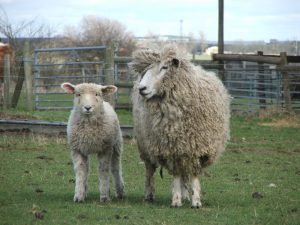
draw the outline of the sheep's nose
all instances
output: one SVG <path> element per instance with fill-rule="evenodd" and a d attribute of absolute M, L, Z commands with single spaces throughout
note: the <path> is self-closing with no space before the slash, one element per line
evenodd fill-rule
<path fill-rule="evenodd" d="M 87 110 L 85 111 L 88 111 L 93 107 L 89 106 L 88 106 L 83 107 Z"/>
<path fill-rule="evenodd" d="M 147 87 L 145 86 L 141 86 L 143 87 L 139 87 L 139 92 L 141 95 L 145 95 L 146 94 L 142 91 L 146 90 Z"/>

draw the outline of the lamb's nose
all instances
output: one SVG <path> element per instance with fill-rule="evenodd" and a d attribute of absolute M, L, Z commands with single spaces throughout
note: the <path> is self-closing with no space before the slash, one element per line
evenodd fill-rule
<path fill-rule="evenodd" d="M 145 91 L 147 87 L 145 86 L 141 86 L 143 87 L 139 87 L 139 93 L 142 95 L 146 95 L 143 93 L 144 89 Z"/>
<path fill-rule="evenodd" d="M 90 106 L 85 106 L 84 108 L 88 111 L 93 107 Z"/>

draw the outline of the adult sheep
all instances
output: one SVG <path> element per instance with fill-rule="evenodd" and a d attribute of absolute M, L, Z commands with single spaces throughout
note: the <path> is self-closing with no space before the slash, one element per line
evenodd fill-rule
<path fill-rule="evenodd" d="M 69 118 L 67 129 L 68 142 L 71 150 L 71 157 L 73 162 L 76 179 L 74 201 L 79 202 L 83 202 L 87 194 L 87 181 L 89 166 L 89 155 L 96 152 L 99 163 L 98 171 L 99 173 L 99 179 L 100 201 L 105 202 L 110 200 L 109 192 L 110 174 L 110 169 L 114 178 L 114 180 L 117 198 L 122 199 L 124 194 L 124 187 L 122 175 L 121 158 L 123 141 L 118 119 L 117 115 L 111 105 L 103 100 L 103 96 L 114 93 L 117 89 L 116 87 L 111 85 L 105 86 L 89 83 L 79 84 L 75 86 L 70 83 L 63 83 L 61 86 L 65 91 L 74 95 L 74 105 Z"/>
<path fill-rule="evenodd" d="M 188 61 L 179 49 L 174 45 L 166 45 L 161 51 L 149 49 L 137 50 L 133 55 L 133 60 L 129 65 L 134 73 L 138 75 L 138 79 L 134 86 L 133 95 L 133 105 L 134 123 L 139 153 L 145 165 L 145 200 L 154 201 L 154 175 L 156 168 L 160 165 L 168 170 L 173 177 L 172 194 L 172 207 L 181 207 L 183 198 L 189 198 L 188 188 L 192 194 L 191 199 L 192 207 L 201 208 L 199 176 L 203 169 L 215 162 L 218 157 L 225 149 L 226 143 L 229 138 L 230 97 L 222 83 L 213 73 L 206 72 L 200 67 L 196 67 Z"/>

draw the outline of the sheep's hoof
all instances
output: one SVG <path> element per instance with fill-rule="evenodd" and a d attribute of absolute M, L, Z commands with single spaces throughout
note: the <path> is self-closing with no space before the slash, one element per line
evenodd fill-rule
<path fill-rule="evenodd" d="M 123 194 L 121 195 L 117 195 L 117 199 L 119 200 L 123 200 L 124 199 L 124 195 Z"/>
<path fill-rule="evenodd" d="M 153 203 L 155 199 L 153 194 L 149 194 L 149 195 L 145 197 L 145 201 L 151 203 Z"/>
<path fill-rule="evenodd" d="M 101 197 L 100 200 L 100 202 L 105 203 L 109 202 L 110 200 L 110 198 L 108 197 Z"/>
<path fill-rule="evenodd" d="M 145 195 L 145 201 L 151 203 L 153 203 L 155 198 L 153 193 L 148 193 L 150 194 Z"/>
<path fill-rule="evenodd" d="M 145 201 L 149 203 L 153 203 L 154 201 L 154 199 L 152 198 L 145 198 Z"/>
<path fill-rule="evenodd" d="M 170 208 L 178 208 L 182 206 L 182 203 L 176 202 L 174 204 L 173 202 L 170 206 Z"/>

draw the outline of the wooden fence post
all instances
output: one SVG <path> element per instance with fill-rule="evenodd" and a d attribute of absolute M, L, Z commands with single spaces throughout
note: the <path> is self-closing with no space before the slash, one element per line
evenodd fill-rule
<path fill-rule="evenodd" d="M 19 71 L 18 76 L 17 82 L 15 88 L 12 99 L 11 107 L 14 108 L 16 107 L 21 93 L 22 88 L 24 81 L 24 63 L 22 60 Z"/>
<path fill-rule="evenodd" d="M 105 85 L 114 85 L 115 81 L 114 74 L 114 46 L 111 42 L 107 47 L 106 49 L 105 56 L 105 66 L 104 70 L 105 80 Z M 107 100 L 114 108 L 115 106 L 115 97 L 114 95 L 110 95 L 108 97 L 107 95 Z"/>
<path fill-rule="evenodd" d="M 292 113 L 293 112 L 292 108 L 291 99 L 290 91 L 289 80 L 289 75 L 287 71 L 283 70 L 281 70 L 283 82 L 283 91 L 285 106 L 288 113 Z M 287 59 L 287 55 L 286 52 L 282 52 L 280 53 L 281 61 L 281 66 L 283 67 L 287 65 L 288 63 Z"/>
<path fill-rule="evenodd" d="M 266 109 L 266 104 L 265 83 L 264 85 L 265 81 L 264 68 L 264 64 L 262 63 L 258 63 L 258 92 L 260 109 Z M 259 56 L 263 56 L 263 52 L 262 51 L 258 51 L 257 54 Z"/>
<path fill-rule="evenodd" d="M 33 111 L 33 94 L 32 75 L 32 65 L 30 57 L 30 50 L 29 41 L 24 42 L 23 53 L 24 71 L 25 75 L 26 93 L 26 97 L 27 109 L 31 111 L 32 109 Z"/>
<path fill-rule="evenodd" d="M 11 78 L 10 67 L 10 55 L 8 54 L 4 54 L 4 100 L 3 105 L 4 109 L 9 109 L 10 107 L 10 82 Z"/>

